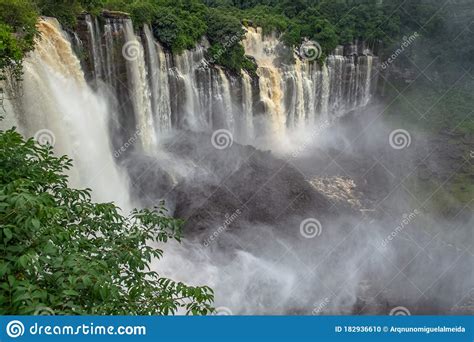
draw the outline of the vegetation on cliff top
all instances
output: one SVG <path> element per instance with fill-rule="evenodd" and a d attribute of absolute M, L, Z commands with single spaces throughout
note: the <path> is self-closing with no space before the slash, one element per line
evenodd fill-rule
<path fill-rule="evenodd" d="M 175 53 L 194 47 L 205 35 L 211 43 L 210 58 L 214 63 L 236 72 L 245 69 L 252 72 L 256 69 L 251 60 L 246 57 L 240 41 L 244 34 L 241 24 L 263 27 L 264 33 L 276 31 L 282 34 L 282 41 L 291 48 L 298 47 L 306 38 L 319 43 L 322 49 L 321 60 L 339 44 L 351 43 L 356 39 L 363 39 L 371 45 L 398 40 L 404 34 L 411 33 L 417 29 L 417 23 L 430 16 L 435 15 L 424 29 L 424 34 L 436 34 L 440 28 L 440 21 L 434 7 L 417 0 L 410 2 L 410 16 L 404 15 L 403 0 L 396 0 L 380 4 L 375 0 L 344 1 L 322 0 L 139 0 L 131 1 L 113 0 L 0 0 L 0 8 L 9 7 L 8 11 L 2 10 L 2 21 L 8 26 L 0 25 L 0 34 L 3 38 L 0 58 L 2 62 L 12 64 L 12 61 L 6 61 L 5 54 L 13 61 L 18 61 L 20 57 L 32 44 L 31 36 L 25 37 L 27 44 L 22 46 L 21 40 L 11 38 L 13 32 L 21 31 L 23 27 L 11 22 L 12 18 L 20 23 L 26 22 L 26 31 L 31 31 L 30 19 L 35 17 L 34 13 L 56 17 L 65 27 L 74 27 L 79 13 L 86 11 L 93 14 L 98 14 L 105 9 L 130 13 L 135 25 L 140 26 L 146 23 L 152 27 L 155 37 L 165 46 Z M 18 8 L 17 13 L 11 13 L 12 8 Z"/>
<path fill-rule="evenodd" d="M 36 31 L 35 27 L 38 15 L 38 13 L 34 6 L 29 1 L 21 0 L 0 0 L 0 81 L 3 77 L 3 70 L 9 68 L 18 78 L 21 74 L 22 67 L 21 62 L 25 53 L 33 49 L 33 42 Z"/>

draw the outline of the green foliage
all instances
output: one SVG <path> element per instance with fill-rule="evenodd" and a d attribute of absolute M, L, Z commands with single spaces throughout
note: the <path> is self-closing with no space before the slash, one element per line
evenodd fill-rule
<path fill-rule="evenodd" d="M 206 18 L 207 26 L 206 35 L 212 45 L 214 43 L 219 43 L 223 44 L 228 41 L 235 37 L 240 41 L 244 36 L 244 31 L 240 22 L 236 17 L 226 14 L 224 11 L 216 9 L 209 9 Z"/>
<path fill-rule="evenodd" d="M 4 24 L 0 24 L 0 70 L 3 70 L 7 68 L 11 68 L 15 74 L 19 77 L 21 74 L 21 62 L 23 55 L 22 49 L 18 40 L 14 38 L 12 30 L 9 26 Z M 0 80 L 5 76 L 0 75 Z"/>
<path fill-rule="evenodd" d="M 264 34 L 268 34 L 274 31 L 278 33 L 286 32 L 285 31 L 290 23 L 290 20 L 283 14 L 278 12 L 277 8 L 266 6 L 258 6 L 242 11 L 238 14 L 244 25 L 249 26 L 262 27 Z"/>
<path fill-rule="evenodd" d="M 16 78 L 20 78 L 22 69 L 21 61 L 25 53 L 31 50 L 33 47 L 34 38 L 36 34 L 36 21 L 38 14 L 30 1 L 24 0 L 0 0 L 0 79 L 4 78 L 4 73 L 8 68 Z"/>
<path fill-rule="evenodd" d="M 82 8 L 79 1 L 73 0 L 36 0 L 37 5 L 40 10 L 42 15 L 54 17 L 60 21 L 62 25 L 66 27 L 73 28 L 76 24 L 77 20 L 77 16 L 82 10 Z"/>
<path fill-rule="evenodd" d="M 64 172 L 71 167 L 71 160 L 64 156 L 59 158 L 53 156 L 51 148 L 38 145 L 33 139 L 26 141 L 13 130 L 0 133 L 0 247 L 2 251 L 0 261 L 0 314 L 32 314 L 47 308 L 57 314 L 104 314 L 125 315 L 172 314 L 181 309 L 190 314 L 206 314 L 212 311 L 213 291 L 207 287 L 193 287 L 164 278 L 149 269 L 150 262 L 162 257 L 162 250 L 152 247 L 171 239 L 179 239 L 182 222 L 166 216 L 164 209 L 148 210 L 134 210 L 127 218 L 121 215 L 118 208 L 112 203 L 95 203 L 91 201 L 89 190 L 70 189 L 67 184 L 68 179 Z"/>
<path fill-rule="evenodd" d="M 219 43 L 211 45 L 207 53 L 211 63 L 220 65 L 231 71 L 235 73 L 240 73 L 241 69 L 246 70 L 249 74 L 253 75 L 256 73 L 257 67 L 254 62 L 245 56 L 245 52 L 243 47 L 239 42 L 230 47 L 224 46 Z"/>
<path fill-rule="evenodd" d="M 36 18 L 28 8 L 34 2 L 42 15 L 57 17 L 63 25 L 71 28 L 75 26 L 77 15 L 84 10 L 97 15 L 103 9 L 125 12 L 130 14 L 136 27 L 146 24 L 150 25 L 156 38 L 166 47 L 176 54 L 192 48 L 206 35 L 211 43 L 210 53 L 213 62 L 237 72 L 243 69 L 251 71 L 254 67 L 252 61 L 245 57 L 244 52 L 239 42 L 229 42 L 232 37 L 243 37 L 242 25 L 262 27 L 264 35 L 276 32 L 282 35 L 282 41 L 290 48 L 297 48 L 307 39 L 316 41 L 322 48 L 321 62 L 339 44 L 347 44 L 359 39 L 374 45 L 384 41 L 387 51 L 391 51 L 404 35 L 408 35 L 419 29 L 419 22 L 427 23 L 423 29 L 423 35 L 434 36 L 443 33 L 442 21 L 432 3 L 420 0 L 406 1 L 402 0 L 384 1 L 381 5 L 375 0 L 359 0 L 355 1 L 337 0 L 147 0 L 4 0 L 0 0 L 2 20 L 13 20 L 17 17 L 20 23 Z M 18 43 L 5 39 L 1 48 L 10 54 L 9 59 L 3 58 L 5 64 L 11 64 L 18 59 L 16 52 Z M 7 22 L 14 34 L 24 26 Z M 2 36 L 6 37 L 6 28 L 2 27 Z"/>
<path fill-rule="evenodd" d="M 73 28 L 77 25 L 77 16 L 82 12 L 86 11 L 97 16 L 104 7 L 104 0 L 31 0 L 36 4 L 42 16 L 43 15 L 57 18 L 64 27 Z"/>
<path fill-rule="evenodd" d="M 130 14 L 134 25 L 139 26 L 143 24 L 151 24 L 156 17 L 159 16 L 160 12 L 159 8 L 154 4 L 150 2 L 142 1 L 144 2 L 135 2 L 127 6 L 127 10 Z"/>
<path fill-rule="evenodd" d="M 206 35 L 211 45 L 208 51 L 209 60 L 213 63 L 218 64 L 234 72 L 238 73 L 241 69 L 245 69 L 251 73 L 255 73 L 256 68 L 252 62 L 245 56 L 245 51 L 240 42 L 244 37 L 245 32 L 242 27 L 240 20 L 235 17 L 225 13 L 224 11 L 216 9 L 210 9 L 206 17 L 207 25 Z"/>
<path fill-rule="evenodd" d="M 167 7 L 161 9 L 152 20 L 152 26 L 154 34 L 158 40 L 175 53 L 180 53 L 184 50 L 194 48 L 196 44 L 203 36 L 206 28 L 205 23 L 202 19 L 186 11 L 178 10 Z M 189 18 L 189 20 L 185 20 L 184 18 Z"/>

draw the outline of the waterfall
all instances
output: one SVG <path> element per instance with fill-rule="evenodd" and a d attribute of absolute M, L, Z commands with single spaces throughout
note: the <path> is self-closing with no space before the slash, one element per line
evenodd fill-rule
<path fill-rule="evenodd" d="M 151 95 L 153 116 L 158 124 L 157 128 L 161 131 L 169 131 L 171 128 L 171 110 L 169 94 L 168 67 L 166 57 L 160 44 L 155 41 L 148 25 L 144 25 L 144 33 L 146 38 L 146 42 L 148 59 L 148 63 L 147 63 L 151 86 Z"/>
<path fill-rule="evenodd" d="M 370 100 L 372 86 L 371 82 L 374 57 L 370 56 L 370 51 L 364 51 L 362 56 L 355 61 L 359 53 L 357 43 L 348 49 L 349 53 L 344 56 L 344 47 L 338 46 L 322 66 L 294 55 L 295 63 L 290 66 L 281 62 L 282 57 L 283 45 L 274 34 L 264 36 L 261 29 L 248 27 L 243 44 L 247 55 L 254 57 L 258 66 L 257 73 L 259 77 L 260 93 L 260 99 L 265 105 L 267 115 L 273 124 L 274 130 L 281 136 L 288 128 L 300 126 L 307 122 L 312 123 L 319 119 L 330 121 L 357 107 L 366 105 Z"/>
<path fill-rule="evenodd" d="M 143 46 L 135 34 L 133 28 L 132 20 L 127 19 L 124 26 L 125 42 L 122 48 L 122 53 L 127 62 L 127 70 L 132 103 L 136 117 L 143 147 L 147 151 L 151 151 L 156 145 L 156 137 L 154 120 L 152 114 L 151 93 L 149 88 L 148 77 L 146 69 Z"/>
<path fill-rule="evenodd" d="M 201 62 L 204 58 L 204 51 L 205 49 L 203 45 L 199 45 L 193 50 L 185 51 L 180 55 L 172 56 L 176 70 L 176 77 L 182 85 L 176 91 L 173 95 L 179 102 L 184 96 L 184 105 L 179 107 L 175 114 L 179 117 L 178 122 L 178 127 L 188 128 L 198 130 L 205 130 L 210 127 L 209 116 L 209 108 L 205 105 L 209 102 L 205 100 L 206 97 L 202 90 L 202 85 L 205 84 L 208 86 L 208 81 L 204 81 L 203 78 L 209 78 L 210 74 L 204 70 L 200 72 L 199 67 Z"/>
<path fill-rule="evenodd" d="M 364 98 L 363 105 L 367 105 L 369 103 L 371 96 L 371 88 L 372 76 L 373 58 L 371 55 L 367 55 L 366 58 L 366 77 L 364 90 L 365 90 L 364 94 Z"/>
<path fill-rule="evenodd" d="M 251 140 L 254 136 L 253 113 L 252 89 L 251 78 L 245 70 L 242 74 L 242 90 L 244 122 L 245 140 Z"/>
<path fill-rule="evenodd" d="M 259 77 L 260 99 L 265 105 L 266 112 L 272 125 L 272 130 L 276 138 L 281 137 L 284 133 L 287 120 L 282 101 L 284 100 L 282 82 L 282 74 L 278 68 L 274 65 L 274 50 L 279 43 L 275 37 L 273 36 L 268 39 L 264 39 L 260 28 L 249 28 L 246 33 L 246 36 L 243 44 L 247 55 L 254 57 L 258 64 L 257 73 Z"/>
<path fill-rule="evenodd" d="M 169 132 L 171 128 L 207 131 L 224 128 L 230 131 L 238 141 L 249 143 L 256 140 L 254 125 L 258 125 L 259 137 L 268 135 L 269 139 L 285 139 L 289 130 L 315 123 L 321 120 L 331 120 L 369 102 L 372 92 L 372 71 L 376 64 L 376 58 L 359 42 L 345 46 L 338 46 L 322 66 L 293 54 L 294 63 L 283 63 L 281 52 L 285 49 L 276 34 L 264 35 L 261 28 L 247 28 L 243 44 L 246 54 L 253 57 L 257 64 L 256 77 L 243 72 L 239 75 L 234 75 L 205 62 L 208 43 L 205 39 L 192 50 L 187 50 L 180 54 L 173 54 L 166 50 L 158 43 L 147 24 L 137 34 L 129 18 L 107 18 L 102 28 L 90 15 L 84 18 L 86 31 L 81 38 L 89 40 L 91 45 L 88 50 L 93 64 L 90 68 L 90 73 L 99 78 L 110 88 L 115 100 L 109 100 L 115 116 L 116 128 L 113 138 L 114 146 L 118 147 L 138 129 L 141 133 L 142 147 L 150 152 L 156 146 L 160 132 Z M 132 54 L 129 59 L 116 51 Z"/>
<path fill-rule="evenodd" d="M 41 141 L 45 140 L 54 145 L 54 152 L 58 155 L 66 154 L 73 159 L 74 167 L 70 171 L 70 184 L 75 187 L 91 187 L 93 198 L 98 201 L 114 201 L 124 209 L 130 209 L 127 180 L 117 168 L 111 149 L 107 125 L 109 119 L 107 103 L 87 85 L 78 59 L 73 52 L 70 42 L 55 19 L 43 19 L 37 24 L 40 35 L 36 40 L 36 48 L 24 61 L 23 92 L 23 96 L 13 98 L 15 112 L 6 114 L 16 116 L 20 126 L 20 131 L 28 137 L 34 136 Z M 8 91 L 13 94 L 14 89 Z"/>
<path fill-rule="evenodd" d="M 80 169 L 87 160 L 103 160 L 99 156 L 105 154 L 110 145 L 116 151 L 127 145 L 127 151 L 118 153 L 117 158 L 121 160 L 138 147 L 149 154 L 156 150 L 161 133 L 176 129 L 208 131 L 224 128 L 230 131 L 237 142 L 253 144 L 263 137 L 269 141 L 286 141 L 288 132 L 294 128 L 303 127 L 321 120 L 331 120 L 369 102 L 374 84 L 372 75 L 378 61 L 360 42 L 337 48 L 322 65 L 302 59 L 291 52 L 296 62 L 287 64 L 282 62 L 283 45 L 276 34 L 264 35 L 260 28 L 248 28 L 243 43 L 246 54 L 253 57 L 257 64 L 256 76 L 245 72 L 235 74 L 205 63 L 207 49 L 210 45 L 205 39 L 194 48 L 175 55 L 162 47 L 156 40 L 150 28 L 146 25 L 139 31 L 134 30 L 131 20 L 125 16 L 107 17 L 100 21 L 89 15 L 83 15 L 74 38 L 74 47 L 89 55 L 80 61 L 73 52 L 70 41 L 54 20 L 43 20 L 40 24 L 41 38 L 34 53 L 25 61 L 25 88 L 40 89 L 41 102 L 28 97 L 22 100 L 17 120 L 30 136 L 43 126 L 57 133 L 58 153 L 67 153 L 75 158 Z M 110 172 L 115 175 L 102 182 L 91 178 L 78 180 L 78 184 L 90 184 L 94 188 L 104 188 L 112 179 L 123 185 L 113 159 L 108 152 Z M 32 112 L 33 105 L 37 105 L 39 114 L 24 124 L 21 116 L 25 117 Z M 138 136 L 141 144 L 129 144 L 130 139 Z M 78 173 L 84 179 L 93 169 Z M 85 141 L 83 149 L 77 141 Z M 67 124 L 67 133 L 60 128 Z M 78 119 L 80 108 L 82 120 Z M 59 96 L 60 91 L 68 96 Z"/>
<path fill-rule="evenodd" d="M 218 68 L 218 70 L 221 88 L 220 91 L 222 101 L 223 113 L 225 117 L 225 122 L 226 128 L 230 130 L 230 131 L 234 131 L 234 124 L 233 109 L 231 95 L 230 86 L 230 82 L 222 68 Z"/>
<path fill-rule="evenodd" d="M 94 76 L 95 80 L 103 79 L 103 64 L 102 66 L 103 59 L 102 50 L 100 47 L 100 34 L 98 31 L 98 25 L 97 18 L 93 18 L 89 15 L 85 15 L 85 20 L 87 27 L 89 33 L 90 43 L 93 53 L 92 53 Z"/>
<path fill-rule="evenodd" d="M 322 67 L 321 84 L 321 96 L 320 100 L 321 106 L 321 112 L 320 114 L 324 120 L 328 120 L 329 118 L 329 108 L 330 86 L 330 80 L 329 69 L 328 67 L 325 63 Z"/>

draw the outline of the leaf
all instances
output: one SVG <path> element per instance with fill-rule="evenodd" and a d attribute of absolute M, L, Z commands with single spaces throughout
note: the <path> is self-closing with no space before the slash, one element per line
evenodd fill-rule
<path fill-rule="evenodd" d="M 39 229 L 40 227 L 40 222 L 37 218 L 33 218 L 31 221 L 32 226 L 36 229 Z"/>
<path fill-rule="evenodd" d="M 64 290 L 62 293 L 67 296 L 77 296 L 80 294 L 76 291 L 71 289 L 66 289 L 68 290 Z"/>
<path fill-rule="evenodd" d="M 18 259 L 18 263 L 22 266 L 20 267 L 26 268 L 28 266 L 29 258 L 27 255 L 23 255 Z"/>
<path fill-rule="evenodd" d="M 9 228 L 5 227 L 3 230 L 5 237 L 5 242 L 7 242 L 12 239 L 12 235 L 13 237 L 11 230 Z"/>

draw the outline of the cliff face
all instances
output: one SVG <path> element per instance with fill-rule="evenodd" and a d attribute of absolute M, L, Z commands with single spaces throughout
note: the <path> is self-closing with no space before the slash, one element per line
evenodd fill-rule
<path fill-rule="evenodd" d="M 142 133 L 143 148 L 152 148 L 158 135 L 173 128 L 199 131 L 228 130 L 238 142 L 249 143 L 264 136 L 272 138 L 283 139 L 288 130 L 322 121 L 330 121 L 349 111 L 367 104 L 376 85 L 378 60 L 362 42 L 337 48 L 322 67 L 310 58 L 302 58 L 296 55 L 295 63 L 283 64 L 281 56 L 282 45 L 276 36 L 264 36 L 260 29 L 248 28 L 243 44 L 247 54 L 255 60 L 258 66 L 256 78 L 244 72 L 239 75 L 232 74 L 221 68 L 208 63 L 206 52 L 208 45 L 204 39 L 195 49 L 185 51 L 180 55 L 174 55 L 164 49 L 154 38 L 150 29 L 146 26 L 136 32 L 131 21 L 125 14 L 105 12 L 99 19 L 86 14 L 80 18 L 77 33 L 83 45 L 82 61 L 87 80 L 96 88 L 102 88 L 114 94 L 111 99 L 117 124 L 114 142 L 116 147 L 121 146 L 138 128 Z"/>

